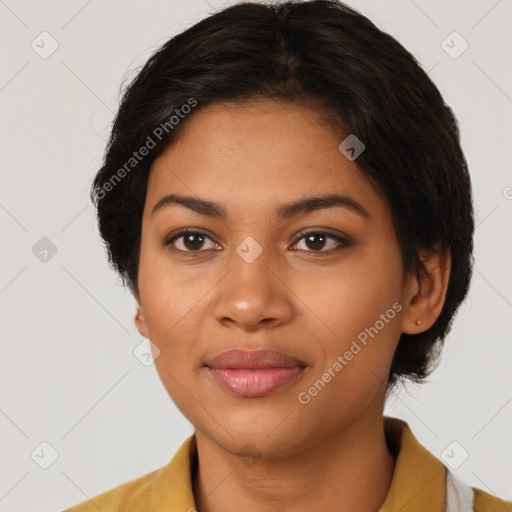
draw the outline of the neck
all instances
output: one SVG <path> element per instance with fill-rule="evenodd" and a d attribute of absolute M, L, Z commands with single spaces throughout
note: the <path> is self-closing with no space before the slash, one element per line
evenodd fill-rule
<path fill-rule="evenodd" d="M 310 511 L 323 510 L 378 512 L 387 495 L 391 482 L 395 464 L 395 457 L 388 449 L 384 432 L 382 413 L 370 423 L 354 423 L 332 436 L 324 436 L 324 440 L 316 440 L 299 453 L 286 457 L 273 458 L 262 457 L 251 463 L 235 454 L 226 451 L 200 432 L 196 432 L 197 450 L 199 461 L 193 484 L 197 511 L 202 512 L 233 512 L 241 509 L 250 512 L 268 512 L 295 507 Z"/>

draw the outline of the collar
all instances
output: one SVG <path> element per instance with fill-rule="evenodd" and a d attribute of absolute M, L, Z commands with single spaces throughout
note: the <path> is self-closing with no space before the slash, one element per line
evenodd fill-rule
<path fill-rule="evenodd" d="M 443 512 L 445 507 L 446 493 L 445 485 L 446 477 L 446 467 L 415 438 L 406 422 L 397 418 L 384 416 L 384 427 L 386 440 L 391 451 L 397 455 L 395 467 L 389 491 L 379 512 Z M 169 463 L 156 472 L 153 489 L 151 510 L 166 510 L 170 512 L 191 512 L 196 511 L 192 485 L 192 475 L 197 463 L 197 447 L 195 433 L 184 441 Z"/>
<path fill-rule="evenodd" d="M 446 467 L 416 439 L 406 422 L 397 418 L 388 417 L 384 416 L 384 429 L 388 445 L 394 453 L 398 453 L 389 491 L 379 512 L 441 512 L 445 511 L 446 495 Z"/>

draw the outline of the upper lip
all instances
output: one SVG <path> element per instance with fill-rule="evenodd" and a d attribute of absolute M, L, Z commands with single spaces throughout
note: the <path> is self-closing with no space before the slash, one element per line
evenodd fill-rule
<path fill-rule="evenodd" d="M 205 361 L 206 366 L 216 369 L 240 369 L 244 368 L 248 369 L 271 368 L 296 367 L 304 367 L 307 365 L 298 358 L 282 352 L 270 349 L 262 349 L 250 350 L 237 348 L 224 351 Z"/>

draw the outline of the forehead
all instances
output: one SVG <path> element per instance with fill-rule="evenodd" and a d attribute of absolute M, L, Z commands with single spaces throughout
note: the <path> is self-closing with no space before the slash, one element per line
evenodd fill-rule
<path fill-rule="evenodd" d="M 323 118 L 322 112 L 291 103 L 260 100 L 241 104 L 221 103 L 201 108 L 186 119 L 178 138 L 152 165 L 148 186 L 147 207 L 153 207 L 166 192 L 193 195 L 244 208 L 256 203 L 280 204 L 300 197 L 330 193 L 349 194 L 362 202 L 371 203 L 375 209 L 382 200 L 377 191 L 368 183 L 355 161 L 351 161 L 338 149 L 346 134 L 334 130 Z"/>

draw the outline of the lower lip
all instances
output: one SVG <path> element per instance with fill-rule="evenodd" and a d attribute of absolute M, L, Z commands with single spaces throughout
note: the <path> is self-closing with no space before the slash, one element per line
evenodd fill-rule
<path fill-rule="evenodd" d="M 249 369 L 216 369 L 208 367 L 209 372 L 222 387 L 233 394 L 237 396 L 252 398 L 265 396 L 293 381 L 302 373 L 305 367 L 262 368 L 253 370 Z"/>

